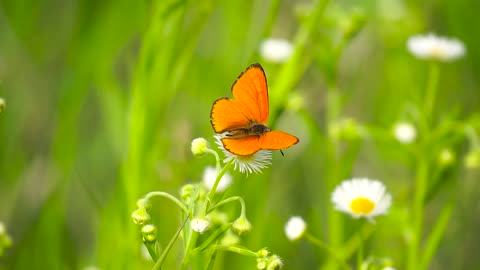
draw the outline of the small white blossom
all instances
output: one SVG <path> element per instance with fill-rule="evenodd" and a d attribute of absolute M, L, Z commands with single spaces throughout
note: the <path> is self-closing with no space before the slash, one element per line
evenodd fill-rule
<path fill-rule="evenodd" d="M 391 204 L 391 195 L 387 192 L 384 184 L 377 180 L 372 180 L 365 178 L 355 178 L 350 180 L 346 180 L 336 187 L 332 195 L 332 202 L 334 203 L 335 209 L 350 214 L 353 218 L 365 217 L 371 221 L 374 216 L 386 214 Z"/>
<path fill-rule="evenodd" d="M 302 237 L 306 230 L 306 225 L 307 225 L 303 219 L 301 217 L 297 216 L 292 216 L 288 221 L 285 226 L 285 233 L 287 237 L 290 241 L 294 241 L 297 240 Z"/>
<path fill-rule="evenodd" d="M 191 222 L 191 229 L 201 234 L 205 232 L 210 226 L 210 222 L 204 217 L 195 217 L 197 218 L 193 218 Z"/>
<path fill-rule="evenodd" d="M 442 61 L 447 62 L 455 60 L 460 58 L 464 56 L 466 50 L 464 44 L 460 40 L 453 38 L 440 37 L 431 33 L 426 35 L 417 35 L 410 37 L 407 41 L 407 47 L 410 52 L 416 57 L 420 59 L 433 59 Z"/>
<path fill-rule="evenodd" d="M 409 144 L 413 142 L 416 139 L 417 133 L 416 129 L 414 125 L 408 122 L 400 122 L 396 124 L 395 125 L 393 129 L 393 133 L 396 139 L 401 143 L 405 144 Z"/>
<path fill-rule="evenodd" d="M 218 174 L 216 168 L 212 167 L 213 166 L 209 166 L 204 169 L 203 176 L 203 183 L 205 187 L 209 190 L 211 190 L 213 186 L 214 185 Z M 219 182 L 217 187 L 216 192 L 222 192 L 228 188 L 232 183 L 232 177 L 227 171 L 222 177 Z"/>
<path fill-rule="evenodd" d="M 262 169 L 267 168 L 271 163 L 272 155 L 272 151 L 268 150 L 261 150 L 249 156 L 238 156 L 232 153 L 225 149 L 221 141 L 222 137 L 221 135 L 215 135 L 216 143 L 221 150 L 222 150 L 226 158 L 222 161 L 225 163 L 231 162 L 229 161 L 233 159 L 234 170 L 241 171 L 239 172 L 247 174 L 256 173 L 260 173 Z"/>
<path fill-rule="evenodd" d="M 291 56 L 293 52 L 293 46 L 288 40 L 284 39 L 271 38 L 263 41 L 260 47 L 260 53 L 263 59 L 270 62 L 277 63 L 282 63 L 287 61 Z"/>

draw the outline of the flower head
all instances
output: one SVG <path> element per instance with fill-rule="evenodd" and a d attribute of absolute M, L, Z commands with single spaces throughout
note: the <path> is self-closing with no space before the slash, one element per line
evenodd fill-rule
<path fill-rule="evenodd" d="M 365 178 L 354 178 L 354 179 L 343 181 L 341 184 L 337 186 L 332 194 L 332 200 L 337 210 L 350 214 L 353 218 L 365 217 L 372 221 L 374 216 L 386 214 L 391 204 L 391 195 L 387 192 L 384 184 L 377 180 L 372 180 Z"/>
<path fill-rule="evenodd" d="M 394 125 L 393 129 L 393 133 L 395 137 L 400 143 L 405 144 L 409 144 L 413 142 L 416 138 L 417 133 L 416 129 L 414 125 L 408 122 L 399 122 Z"/>
<path fill-rule="evenodd" d="M 204 217 L 196 217 L 191 220 L 191 229 L 201 234 L 205 232 L 210 227 L 210 223 L 209 220 Z"/>
<path fill-rule="evenodd" d="M 238 156 L 232 153 L 225 149 L 221 141 L 222 135 L 215 135 L 216 143 L 221 150 L 222 150 L 226 157 L 223 162 L 227 163 L 233 160 L 234 169 L 242 173 L 246 173 L 247 175 L 251 173 L 259 173 L 262 169 L 266 168 L 271 164 L 272 154 L 270 150 L 261 150 L 251 155 L 247 156 Z"/>
<path fill-rule="evenodd" d="M 208 147 L 209 149 L 209 144 L 207 140 L 203 138 L 195 138 L 191 143 L 191 149 L 192 153 L 196 156 L 201 156 L 205 154 L 206 154 Z"/>
<path fill-rule="evenodd" d="M 237 220 L 236 219 L 232 225 L 232 228 L 234 232 L 241 236 L 251 231 L 252 227 L 251 223 L 250 223 L 246 217 L 242 215 Z"/>
<path fill-rule="evenodd" d="M 203 183 L 205 187 L 209 190 L 211 190 L 213 186 L 214 185 L 218 174 L 217 175 L 217 171 L 213 166 L 209 166 L 204 169 L 203 176 Z M 215 192 L 222 192 L 232 184 L 232 177 L 228 172 L 223 175 L 218 184 L 217 188 Z"/>
<path fill-rule="evenodd" d="M 287 237 L 290 241 L 294 241 L 297 240 L 302 237 L 305 232 L 306 228 L 306 224 L 304 220 L 301 217 L 297 216 L 292 216 L 288 221 L 285 226 L 285 233 Z"/>
<path fill-rule="evenodd" d="M 263 59 L 270 62 L 277 63 L 283 63 L 289 59 L 293 52 L 293 46 L 288 40 L 284 39 L 271 38 L 263 41 L 260 47 L 260 53 Z"/>
<path fill-rule="evenodd" d="M 431 33 L 427 35 L 416 35 L 409 38 L 407 42 L 407 47 L 410 52 L 416 57 L 420 59 L 431 59 L 438 60 L 446 62 L 452 61 L 460 58 L 464 56 L 465 52 L 465 48 L 463 42 L 457 39 L 453 38 L 440 37 Z"/>

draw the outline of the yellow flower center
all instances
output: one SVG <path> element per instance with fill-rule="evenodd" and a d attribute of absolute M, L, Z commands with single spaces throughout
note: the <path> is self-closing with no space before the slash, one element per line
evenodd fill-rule
<path fill-rule="evenodd" d="M 438 46 L 434 46 L 431 50 L 431 55 L 434 57 L 441 57 L 445 55 L 446 53 L 444 49 Z"/>
<path fill-rule="evenodd" d="M 353 213 L 358 214 L 368 214 L 373 210 L 375 205 L 370 199 L 366 198 L 358 197 L 360 198 L 356 198 L 351 202 L 350 207 Z"/>

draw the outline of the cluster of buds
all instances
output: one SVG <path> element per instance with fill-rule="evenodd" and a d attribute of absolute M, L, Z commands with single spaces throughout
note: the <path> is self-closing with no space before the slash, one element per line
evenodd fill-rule
<path fill-rule="evenodd" d="M 282 268 L 283 266 L 283 261 L 278 255 L 272 254 L 266 249 L 264 248 L 257 252 L 257 257 L 258 255 L 257 262 L 257 269 L 262 270 L 277 270 Z"/>

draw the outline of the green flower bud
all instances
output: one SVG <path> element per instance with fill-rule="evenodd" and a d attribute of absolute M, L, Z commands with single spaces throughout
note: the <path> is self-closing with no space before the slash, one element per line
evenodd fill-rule
<path fill-rule="evenodd" d="M 442 150 L 440 154 L 439 159 L 440 164 L 447 166 L 452 164 L 455 160 L 455 154 L 451 149 L 447 148 L 446 148 Z"/>
<path fill-rule="evenodd" d="M 263 248 L 261 249 L 257 252 L 257 256 L 261 258 L 265 258 L 269 256 L 270 254 L 270 253 L 267 248 Z"/>
<path fill-rule="evenodd" d="M 248 220 L 242 214 L 237 220 L 236 219 L 232 225 L 233 230 L 239 235 L 243 235 L 251 231 L 252 227 L 252 226 Z"/>
<path fill-rule="evenodd" d="M 471 169 L 479 168 L 480 166 L 480 149 L 478 149 L 474 151 L 470 151 L 466 156 L 464 160 L 464 164 L 466 168 Z"/>
<path fill-rule="evenodd" d="M 148 212 L 146 208 L 142 207 L 143 208 L 139 208 L 133 212 L 131 216 L 133 220 L 134 223 L 138 225 L 143 225 L 150 221 L 151 219 L 151 217 Z"/>
<path fill-rule="evenodd" d="M 262 269 L 266 269 L 267 265 L 267 262 L 265 258 L 258 258 L 257 261 L 257 269 L 264 270 Z"/>
<path fill-rule="evenodd" d="M 283 262 L 282 260 L 279 256 L 275 255 L 271 255 L 273 256 L 269 257 L 267 264 L 267 270 L 278 270 L 282 268 L 283 266 Z"/>
<path fill-rule="evenodd" d="M 180 195 L 184 202 L 189 203 L 190 199 L 191 199 L 192 195 L 195 191 L 195 186 L 191 184 L 187 184 L 183 186 L 182 186 L 180 190 Z"/>
<path fill-rule="evenodd" d="M 191 149 L 192 153 L 196 156 L 202 156 L 206 154 L 207 153 L 207 149 L 209 149 L 209 144 L 207 140 L 203 138 L 197 138 L 193 140 L 191 144 Z"/>
<path fill-rule="evenodd" d="M 6 107 L 6 103 L 4 99 L 2 98 L 0 98 L 0 113 L 4 111 Z"/>
<path fill-rule="evenodd" d="M 142 227 L 141 231 L 144 243 L 145 242 L 155 242 L 156 240 L 156 236 L 157 228 L 155 225 L 151 224 L 147 224 Z"/>
<path fill-rule="evenodd" d="M 223 237 L 221 241 L 221 245 L 227 246 L 231 246 L 236 245 L 240 243 L 240 238 L 230 230 L 228 230 Z"/>

